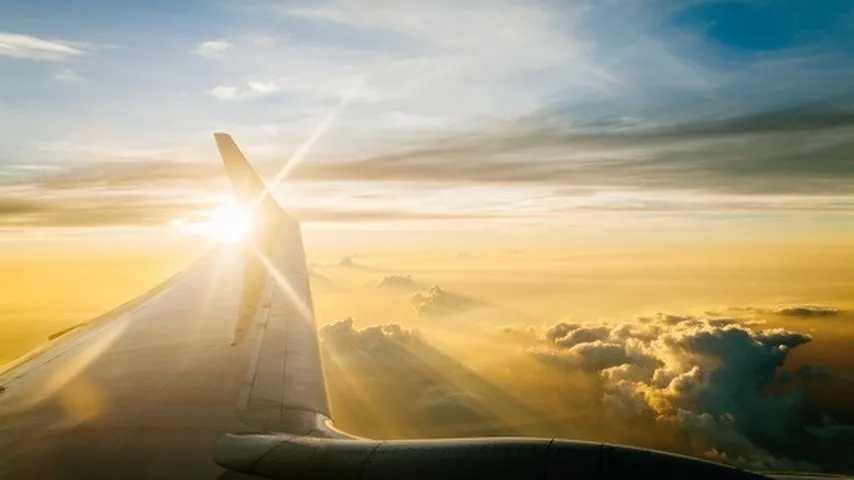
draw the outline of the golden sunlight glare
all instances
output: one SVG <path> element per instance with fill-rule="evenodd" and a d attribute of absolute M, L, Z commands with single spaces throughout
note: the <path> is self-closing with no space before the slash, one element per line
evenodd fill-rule
<path fill-rule="evenodd" d="M 252 222 L 252 216 L 250 211 L 235 204 L 227 204 L 223 206 L 215 209 L 209 214 L 207 221 L 203 222 L 202 229 L 210 238 L 223 243 L 232 243 L 237 241 L 250 229 Z"/>
<path fill-rule="evenodd" d="M 173 224 L 185 232 L 191 234 L 200 234 L 221 243 L 234 243 L 241 239 L 253 224 L 253 215 L 249 209 L 232 202 L 228 202 L 204 214 L 204 220 L 197 222 L 187 222 L 183 219 L 176 220 Z"/>

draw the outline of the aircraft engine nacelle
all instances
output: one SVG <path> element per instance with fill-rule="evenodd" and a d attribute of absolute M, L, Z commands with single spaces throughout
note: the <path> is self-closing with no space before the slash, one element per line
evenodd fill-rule
<path fill-rule="evenodd" d="M 623 479 L 627 478 L 682 479 L 762 479 L 766 477 L 707 461 L 649 450 L 596 443 L 553 439 L 497 438 L 374 441 L 370 440 L 346 440 L 295 436 L 283 434 L 253 435 L 225 435 L 218 444 L 215 458 L 217 463 L 228 469 L 272 479 L 305 480 L 325 479 L 406 480 L 471 479 Z"/>

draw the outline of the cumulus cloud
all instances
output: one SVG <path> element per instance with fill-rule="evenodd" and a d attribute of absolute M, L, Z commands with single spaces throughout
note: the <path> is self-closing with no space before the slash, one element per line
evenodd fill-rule
<path fill-rule="evenodd" d="M 360 330 L 355 327 L 353 318 L 348 318 L 344 320 L 323 326 L 319 331 L 320 337 L 342 353 L 377 353 L 381 350 L 389 348 L 393 342 L 406 341 L 415 334 L 402 328 L 396 324 L 392 324 L 369 327 Z"/>
<path fill-rule="evenodd" d="M 49 40 L 28 35 L 4 32 L 0 32 L 0 56 L 4 56 L 16 58 L 25 58 L 35 60 L 61 60 L 82 55 L 85 53 L 79 46 L 70 42 L 59 40 Z"/>
<path fill-rule="evenodd" d="M 546 338 L 554 342 L 559 346 L 565 348 L 570 348 L 580 343 L 592 342 L 607 339 L 610 334 L 610 328 L 602 326 L 587 327 L 575 324 L 560 323 L 547 330 L 546 334 Z"/>
<path fill-rule="evenodd" d="M 580 369 L 597 376 L 601 382 L 603 404 L 617 415 L 626 418 L 647 418 L 663 425 L 671 425 L 691 439 L 693 449 L 700 454 L 756 468 L 804 467 L 771 453 L 764 445 L 774 438 L 782 438 L 803 427 L 796 421 L 799 398 L 794 395 L 768 395 L 765 390 L 773 382 L 791 350 L 810 341 L 809 335 L 783 329 L 755 329 L 733 320 L 661 314 L 642 322 L 616 325 L 587 325 L 559 323 L 547 330 L 543 338 L 545 345 L 529 350 L 539 359 L 571 369 Z"/>
<path fill-rule="evenodd" d="M 840 309 L 828 306 L 803 304 L 805 305 L 791 305 L 779 306 L 774 309 L 774 313 L 786 316 L 797 317 L 818 317 L 839 315 Z"/>
<path fill-rule="evenodd" d="M 465 311 L 478 306 L 480 302 L 465 296 L 450 292 L 436 285 L 427 290 L 416 293 L 412 296 L 410 300 L 413 306 L 419 315 L 436 316 L 448 315 Z"/>
<path fill-rule="evenodd" d="M 359 328 L 351 318 L 322 328 L 320 332 L 330 384 L 338 391 L 331 396 L 353 408 L 353 431 L 373 435 L 421 435 L 523 434 L 599 440 L 603 436 L 619 442 L 677 451 L 754 469 L 817 469 L 816 464 L 832 470 L 846 470 L 848 460 L 824 453 L 850 438 L 850 420 L 820 419 L 825 410 L 815 410 L 805 400 L 804 382 L 825 382 L 828 369 L 815 365 L 785 370 L 790 352 L 811 341 L 811 336 L 795 331 L 746 325 L 744 319 L 660 314 L 639 322 L 616 324 L 559 323 L 547 329 L 515 325 L 501 328 L 494 341 L 504 341 L 508 362 L 496 370 L 471 369 L 431 345 L 430 331 L 418 332 L 393 324 Z M 505 392 L 535 391 L 543 387 L 567 404 L 549 407 L 555 411 L 537 411 L 541 404 L 521 404 Z M 527 377 L 514 370 L 517 361 L 531 362 L 526 353 L 536 360 L 527 366 L 533 373 Z M 791 377 L 788 383 L 781 381 L 786 372 Z M 500 358 L 487 361 L 501 366 Z"/>
<path fill-rule="evenodd" d="M 222 58 L 225 53 L 233 47 L 231 43 L 225 40 L 212 40 L 199 43 L 191 52 L 195 54 L 207 58 Z"/>
<path fill-rule="evenodd" d="M 611 367 L 626 364 L 629 360 L 623 347 L 618 344 L 596 340 L 596 341 L 580 343 L 565 350 L 553 351 L 544 351 L 534 352 L 542 359 L 565 364 L 591 371 L 597 371 Z"/>
<path fill-rule="evenodd" d="M 388 290 L 400 292 L 411 292 L 421 288 L 421 284 L 413 279 L 411 275 L 387 275 L 377 284 L 378 288 Z"/>

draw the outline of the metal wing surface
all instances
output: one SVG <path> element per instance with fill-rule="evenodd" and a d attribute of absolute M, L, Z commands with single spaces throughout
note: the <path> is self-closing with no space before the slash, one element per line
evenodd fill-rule
<path fill-rule="evenodd" d="M 336 436 L 328 426 L 330 417 L 317 340 L 308 277 L 299 224 L 281 210 L 229 136 L 216 133 L 217 144 L 237 195 L 254 211 L 256 221 L 251 233 L 239 242 L 222 246 L 201 257 L 189 268 L 143 296 L 81 326 L 61 334 L 44 347 L 0 371 L 0 478 L 187 478 L 215 478 L 225 471 L 212 461 L 214 445 L 223 433 L 276 431 L 319 436 Z"/>

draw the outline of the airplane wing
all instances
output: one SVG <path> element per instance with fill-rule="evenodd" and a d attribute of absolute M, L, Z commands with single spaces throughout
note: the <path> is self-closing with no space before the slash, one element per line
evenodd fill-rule
<path fill-rule="evenodd" d="M 81 326 L 61 334 L 42 349 L 27 356 L 0 372 L 0 478 L 215 478 L 225 471 L 212 460 L 215 443 L 225 432 L 275 432 L 332 437 L 341 435 L 330 427 L 330 417 L 315 328 L 309 283 L 299 224 L 281 210 L 229 136 L 216 133 L 216 141 L 236 194 L 255 211 L 256 222 L 251 234 L 238 243 L 225 245 L 208 253 L 183 272 L 139 298 Z"/>

